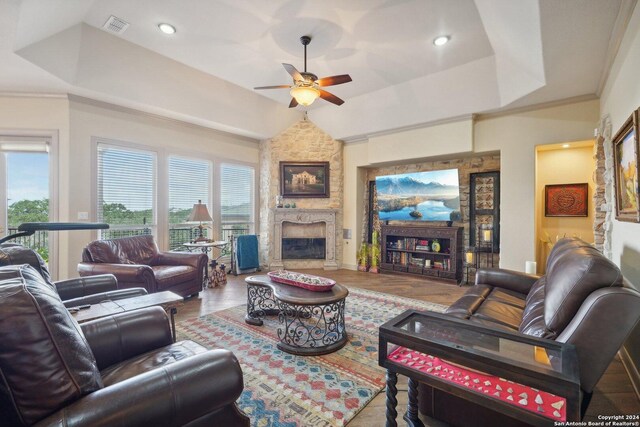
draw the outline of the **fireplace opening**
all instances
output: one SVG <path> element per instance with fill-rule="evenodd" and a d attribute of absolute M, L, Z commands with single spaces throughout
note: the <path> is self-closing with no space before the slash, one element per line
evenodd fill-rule
<path fill-rule="evenodd" d="M 282 259 L 325 259 L 326 247 L 326 238 L 282 238 Z"/>

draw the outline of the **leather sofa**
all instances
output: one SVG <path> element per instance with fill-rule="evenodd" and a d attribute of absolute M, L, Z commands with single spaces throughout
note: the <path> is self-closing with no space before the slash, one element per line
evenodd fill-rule
<path fill-rule="evenodd" d="M 235 402 L 243 390 L 242 371 L 235 356 L 228 350 L 209 350 L 191 341 L 173 342 L 167 314 L 158 306 L 119 314 L 78 325 L 63 304 L 54 289 L 29 265 L 0 267 L 0 395 L 0 419 L 2 426 L 76 427 L 129 426 L 249 426 L 249 419 L 237 409 Z"/>
<path fill-rule="evenodd" d="M 109 240 L 97 240 L 90 243 L 84 248 L 82 255 L 82 262 L 78 264 L 78 273 L 83 277 L 101 274 L 113 274 L 117 279 L 120 288 L 143 287 L 150 293 L 162 291 L 171 291 L 184 297 L 198 294 L 202 289 L 207 277 L 207 255 L 199 253 L 160 252 L 152 235 L 142 235 Z"/>
<path fill-rule="evenodd" d="M 60 281 L 52 282 L 51 277 L 46 264 L 39 254 L 31 249 L 18 244 L 7 243 L 0 245 L 0 267 L 14 265 L 28 264 L 36 270 L 45 282 L 54 287 L 66 307 L 74 307 L 89 304 L 95 304 L 107 300 L 115 300 L 148 294 L 146 289 L 140 287 L 123 289 L 119 289 L 116 277 L 110 274 L 99 275 L 82 278 L 74 278 Z"/>
<path fill-rule="evenodd" d="M 577 238 L 564 238 L 557 242 L 549 255 L 546 266 L 546 275 L 541 277 L 504 269 L 478 269 L 475 284 L 444 312 L 449 315 L 488 327 L 574 344 L 577 351 L 581 388 L 583 393 L 582 412 L 584 416 L 594 388 L 628 335 L 640 320 L 640 293 L 628 286 L 618 267 L 589 244 Z M 421 413 L 430 414 L 426 400 L 432 400 L 434 391 L 421 384 L 420 393 L 424 396 L 420 400 Z"/>

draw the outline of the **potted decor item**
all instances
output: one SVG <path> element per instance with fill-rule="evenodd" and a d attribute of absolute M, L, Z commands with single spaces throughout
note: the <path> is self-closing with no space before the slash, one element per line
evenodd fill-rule
<path fill-rule="evenodd" d="M 361 245 L 360 249 L 358 252 L 358 271 L 362 271 L 364 272 L 368 271 L 368 244 L 364 242 Z"/>
<path fill-rule="evenodd" d="M 458 222 L 462 220 L 462 216 L 460 211 L 455 210 L 450 213 L 450 219 L 451 220 L 447 221 L 447 226 L 450 227 L 452 226 L 453 222 Z"/>
<path fill-rule="evenodd" d="M 379 273 L 379 269 L 380 257 L 381 252 L 379 244 L 379 233 L 376 229 L 372 233 L 372 242 L 370 252 L 370 265 L 369 272 L 375 273 Z"/>

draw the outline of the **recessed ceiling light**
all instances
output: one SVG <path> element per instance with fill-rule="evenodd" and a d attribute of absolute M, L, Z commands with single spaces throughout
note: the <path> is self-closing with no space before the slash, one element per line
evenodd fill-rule
<path fill-rule="evenodd" d="M 566 143 L 562 145 L 562 148 L 569 148 L 570 146 L 570 144 Z"/>
<path fill-rule="evenodd" d="M 440 37 L 436 37 L 433 41 L 433 44 L 436 46 L 441 46 L 445 44 L 450 41 L 450 36 L 438 36 Z"/>
<path fill-rule="evenodd" d="M 172 34 L 176 33 L 176 28 L 173 26 L 167 23 L 162 23 L 158 24 L 158 27 L 163 33 L 168 34 Z"/>

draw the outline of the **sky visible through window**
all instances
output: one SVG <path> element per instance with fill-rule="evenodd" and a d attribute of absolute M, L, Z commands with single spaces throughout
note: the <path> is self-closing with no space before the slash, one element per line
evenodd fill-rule
<path fill-rule="evenodd" d="M 20 200 L 37 200 L 48 199 L 49 195 L 49 174 L 48 153 L 17 153 L 9 152 L 7 155 L 7 190 L 8 206 Z"/>

